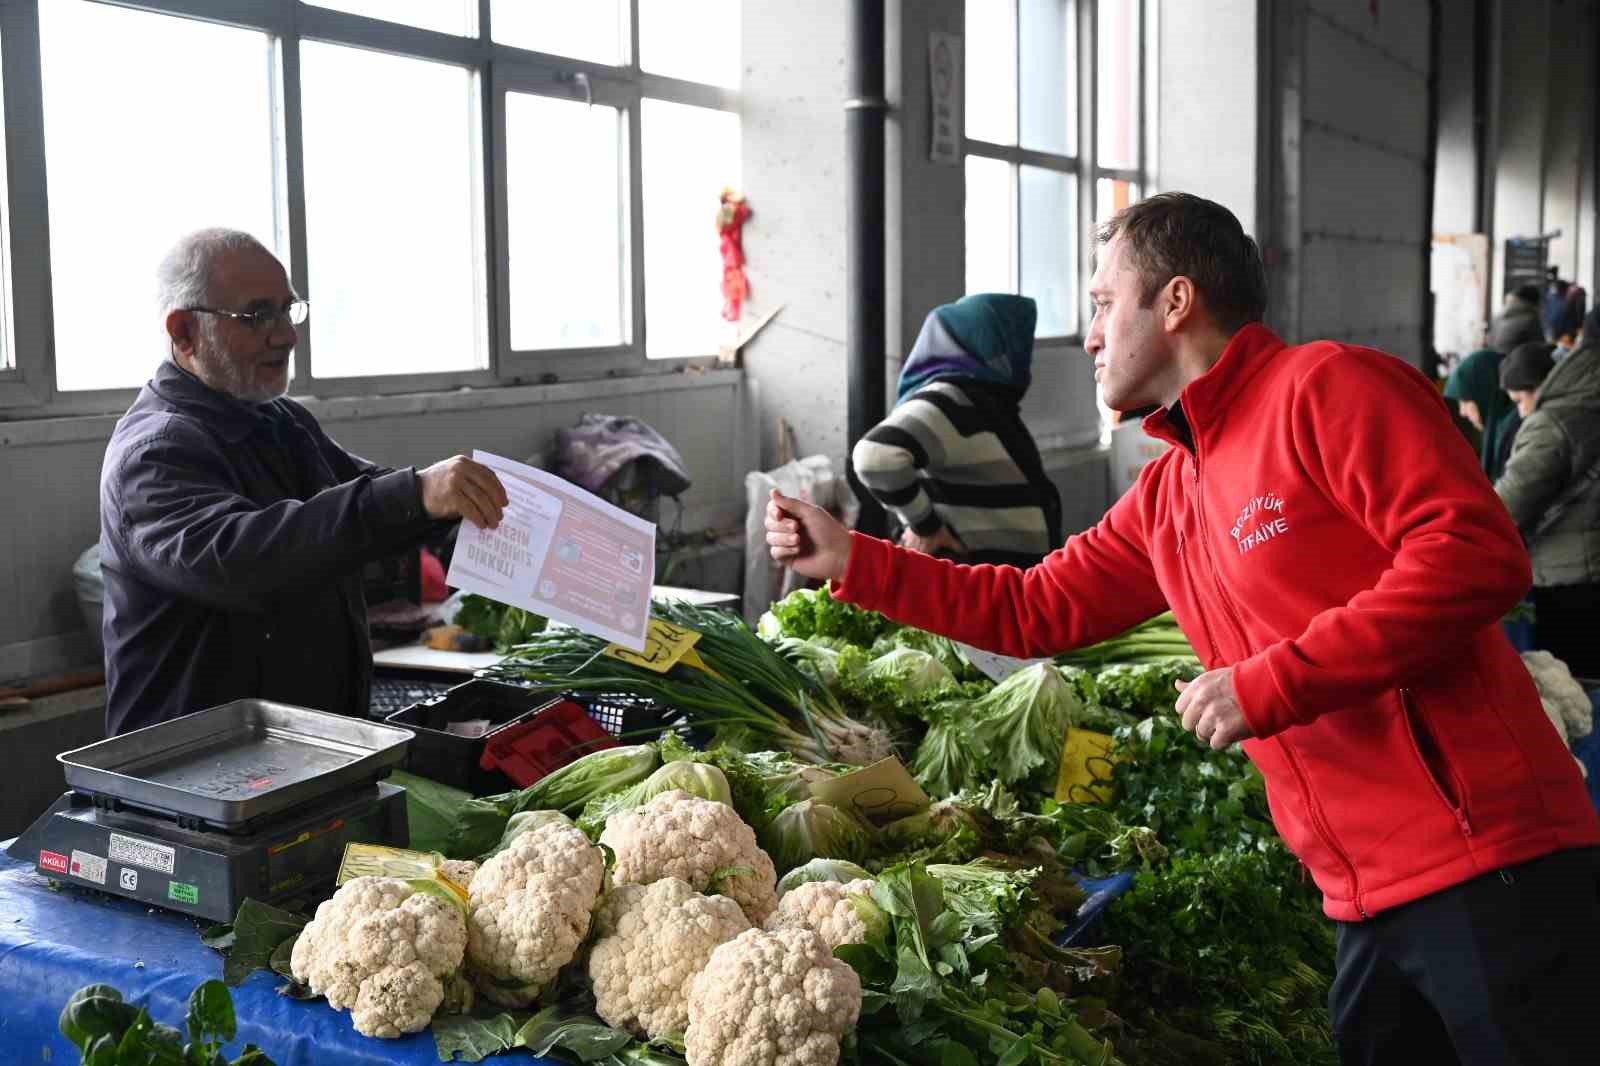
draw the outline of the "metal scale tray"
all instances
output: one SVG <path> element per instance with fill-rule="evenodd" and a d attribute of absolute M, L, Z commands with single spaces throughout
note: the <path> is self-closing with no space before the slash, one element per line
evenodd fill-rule
<path fill-rule="evenodd" d="M 411 732 L 372 721 L 257 699 L 242 699 L 153 725 L 58 755 L 67 784 L 105 810 L 133 808 L 175 819 L 181 827 L 212 827 L 236 834 L 327 795 L 375 781 L 404 760 Z"/>

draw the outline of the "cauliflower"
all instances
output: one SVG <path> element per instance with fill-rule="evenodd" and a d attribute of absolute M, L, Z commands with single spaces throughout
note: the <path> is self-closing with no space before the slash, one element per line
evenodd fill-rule
<path fill-rule="evenodd" d="M 472 879 L 469 895 L 467 956 L 484 997 L 497 1005 L 518 1007 L 530 1004 L 575 955 L 589 929 L 592 910 L 604 884 L 605 866 L 602 854 L 570 821 L 562 819 L 521 834 L 506 850 L 486 861 Z"/>
<path fill-rule="evenodd" d="M 807 929 L 819 935 L 830 951 L 843 944 L 858 944 L 867 941 L 868 927 L 860 912 L 859 901 L 871 892 L 875 881 L 858 879 L 847 883 L 823 881 L 803 883 L 782 895 L 776 910 L 767 918 L 764 927 L 767 932 L 776 932 L 786 929 Z"/>
<path fill-rule="evenodd" d="M 600 1017 L 609 1025 L 650 1039 L 683 1030 L 688 1021 L 687 1004 L 688 988 L 718 946 L 752 927 L 738 904 L 725 896 L 701 896 L 686 882 L 673 876 L 645 885 L 621 884 L 605 897 L 595 917 L 600 936 L 592 948 L 588 969 Z"/>
<path fill-rule="evenodd" d="M 854 969 L 832 956 L 826 943 L 816 933 L 795 928 L 772 933 L 753 928 L 715 949 L 705 969 L 693 982 L 689 993 L 686 1055 L 689 1066 L 833 1066 L 839 1059 L 839 1039 L 855 1027 L 862 1003 L 861 983 Z"/>
<path fill-rule="evenodd" d="M 445 997 L 445 981 L 461 966 L 467 943 L 467 923 L 458 903 L 397 878 L 359 877 L 344 884 L 331 899 L 324 901 L 294 944 L 290 964 L 295 978 L 323 996 L 334 1009 L 351 1009 L 355 1029 L 366 1036 L 392 1038 L 424 1029 Z"/>
<path fill-rule="evenodd" d="M 728 804 L 694 797 L 681 790 L 669 790 L 653 798 L 648 804 L 612 817 L 599 840 L 615 853 L 614 879 L 619 883 L 647 884 L 669 877 L 679 877 L 697 891 L 726 895 L 738 903 L 754 926 L 763 922 L 776 906 L 776 874 L 771 858 L 757 845 L 755 833 Z"/>
<path fill-rule="evenodd" d="M 1544 711 L 1558 732 L 1569 745 L 1574 740 L 1588 736 L 1592 729 L 1593 706 L 1587 693 L 1574 678 L 1566 664 L 1547 651 L 1531 651 L 1522 653 L 1522 658 L 1535 682 Z"/>
<path fill-rule="evenodd" d="M 479 868 L 479 863 L 469 860 L 444 859 L 440 864 L 439 873 L 464 890 L 468 890 Z"/>

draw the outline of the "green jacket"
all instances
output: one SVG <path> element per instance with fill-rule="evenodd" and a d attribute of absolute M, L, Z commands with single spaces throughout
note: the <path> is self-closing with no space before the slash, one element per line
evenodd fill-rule
<path fill-rule="evenodd" d="M 1556 366 L 1539 390 L 1535 410 L 1520 425 L 1504 473 L 1494 485 L 1527 542 L 1536 586 L 1549 587 L 1600 582 L 1600 458 L 1600 345 L 1585 345 Z"/>

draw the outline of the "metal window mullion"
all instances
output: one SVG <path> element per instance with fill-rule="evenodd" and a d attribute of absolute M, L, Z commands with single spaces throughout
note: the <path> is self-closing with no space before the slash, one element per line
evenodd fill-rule
<path fill-rule="evenodd" d="M 272 0 L 268 3 L 261 0 L 96 0 L 107 5 L 160 14 L 167 14 L 206 22 L 260 30 L 275 33 L 281 32 L 287 9 L 293 6 L 293 0 Z"/>
<path fill-rule="evenodd" d="M 990 158 L 1018 165 L 1024 165 L 1045 169 L 1071 173 L 1077 171 L 1079 161 L 1076 157 L 964 138 L 964 150 L 966 154 Z"/>
<path fill-rule="evenodd" d="M 49 405 L 56 397 L 52 288 L 45 157 L 41 56 L 38 12 L 36 4 L 19 4 L 0 9 L 0 73 L 3 77 L 5 119 L 7 182 L 11 268 L 8 314 L 10 318 L 13 369 L 0 384 L 0 407 L 25 407 Z"/>
<path fill-rule="evenodd" d="M 626 145 L 625 160 L 627 217 L 627 248 L 629 328 L 627 340 L 638 360 L 642 362 L 647 359 L 647 328 L 645 298 L 647 281 L 645 275 L 645 233 L 643 204 L 642 115 L 643 96 L 637 94 L 624 112 Z M 631 0 L 632 6 L 637 13 L 637 0 Z"/>
<path fill-rule="evenodd" d="M 467 37 L 299 3 L 291 3 L 294 21 L 300 37 L 361 48 L 462 65 L 479 65 L 486 61 L 488 49 L 479 36 Z"/>
<path fill-rule="evenodd" d="M 290 278 L 297 290 L 315 306 L 316 295 L 309 276 L 308 229 L 305 190 L 305 165 L 303 131 L 303 86 L 299 28 L 296 16 L 297 6 L 290 0 L 287 13 L 288 23 L 282 29 L 279 47 L 282 107 L 283 167 L 288 228 Z M 312 316 L 301 329 L 297 344 L 292 387 L 298 394 L 315 394 L 319 383 L 315 371 L 314 340 L 315 320 Z"/>
<path fill-rule="evenodd" d="M 501 323 L 502 310 L 509 307 L 501 286 L 509 284 L 508 252 L 501 221 L 505 216 L 505 176 L 500 151 L 504 141 L 503 107 L 499 107 L 493 56 L 493 0 L 476 0 L 478 11 L 478 39 L 483 60 L 477 67 L 479 98 L 479 119 L 481 171 L 480 178 L 483 245 L 480 261 L 482 298 L 479 308 L 479 323 L 483 332 L 481 342 L 488 361 L 487 371 L 493 380 L 500 379 L 506 364 L 502 344 L 508 344 L 509 332 Z"/>
<path fill-rule="evenodd" d="M 1096 167 L 1094 171 L 1096 178 L 1116 180 L 1137 184 L 1141 184 L 1145 173 L 1141 170 L 1124 168 Z"/>
<path fill-rule="evenodd" d="M 1087 292 L 1087 279 L 1092 276 L 1094 257 L 1095 205 L 1095 163 L 1098 152 L 1097 32 L 1098 16 L 1098 0 L 1078 0 L 1075 14 L 1078 20 L 1077 35 L 1079 126 L 1077 229 L 1074 243 L 1077 248 L 1079 288 L 1080 292 Z M 1080 333 L 1084 331 L 1085 311 L 1082 296 L 1075 298 L 1073 320 Z"/>

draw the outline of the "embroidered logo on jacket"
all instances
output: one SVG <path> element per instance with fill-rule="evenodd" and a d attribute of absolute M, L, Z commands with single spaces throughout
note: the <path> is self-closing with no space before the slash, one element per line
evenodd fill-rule
<path fill-rule="evenodd" d="M 1253 496 L 1244 507 L 1230 530 L 1230 534 L 1235 539 L 1240 555 L 1246 554 L 1269 540 L 1287 533 L 1289 528 L 1284 512 L 1284 500 L 1269 491 L 1266 495 Z"/>

